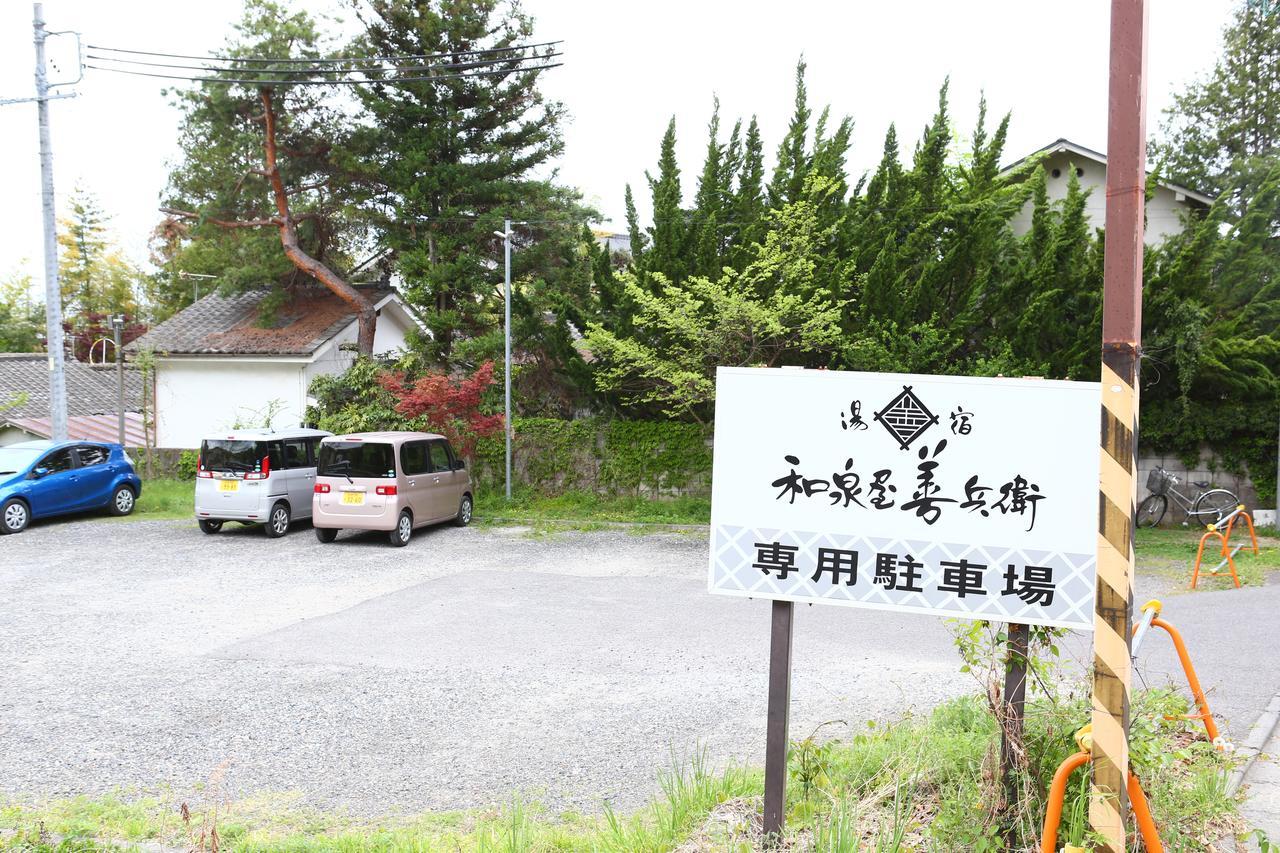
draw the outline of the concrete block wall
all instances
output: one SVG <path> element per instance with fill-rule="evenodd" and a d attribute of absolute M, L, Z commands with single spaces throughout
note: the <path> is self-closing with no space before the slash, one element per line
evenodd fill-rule
<path fill-rule="evenodd" d="M 1140 503 L 1149 493 L 1146 484 L 1149 473 L 1157 467 L 1163 467 L 1180 480 L 1176 488 L 1193 501 L 1200 488 L 1190 484 L 1196 481 L 1208 481 L 1212 488 L 1225 488 L 1233 491 L 1250 510 L 1261 508 L 1274 509 L 1274 507 L 1260 507 L 1256 491 L 1252 482 L 1247 476 L 1236 476 L 1227 472 L 1219 457 L 1210 448 L 1204 447 L 1194 465 L 1188 467 L 1178 456 L 1146 453 L 1140 455 L 1138 461 L 1138 492 L 1137 499 Z M 1165 523 L 1181 523 L 1186 517 L 1182 507 L 1171 498 Z"/>

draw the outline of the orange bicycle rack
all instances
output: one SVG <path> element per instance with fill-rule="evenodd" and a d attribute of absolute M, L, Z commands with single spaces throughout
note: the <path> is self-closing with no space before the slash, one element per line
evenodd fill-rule
<path fill-rule="evenodd" d="M 1047 810 L 1041 840 L 1041 853 L 1055 853 L 1066 789 L 1071 775 L 1075 770 L 1091 761 L 1091 725 L 1087 725 L 1077 732 L 1076 739 L 1080 751 L 1064 760 L 1055 773 L 1049 790 Z M 1130 802 L 1143 842 L 1148 853 L 1163 853 L 1164 849 L 1138 776 L 1129 769 L 1126 785 Z"/>
<path fill-rule="evenodd" d="M 1258 554 L 1257 540 L 1252 519 L 1242 503 L 1230 515 L 1213 525 L 1207 525 L 1207 532 L 1201 537 L 1194 565 L 1190 588 L 1195 589 L 1200 577 L 1230 577 L 1236 588 L 1241 587 L 1233 557 L 1244 547 L 1251 547 L 1253 554 Z M 1222 559 L 1212 570 L 1202 571 L 1201 566 L 1206 544 L 1210 538 L 1217 538 L 1221 543 L 1220 555 Z M 1236 524 L 1241 518 L 1247 525 L 1251 542 L 1250 546 L 1243 543 L 1231 547 L 1229 541 Z M 1220 571 L 1226 566 L 1230 571 Z"/>
<path fill-rule="evenodd" d="M 1183 715 L 1181 719 L 1200 720 L 1203 724 L 1210 740 L 1217 748 L 1222 749 L 1223 743 L 1208 703 L 1207 698 L 1197 676 L 1184 641 L 1179 631 L 1166 621 L 1159 618 L 1162 608 L 1161 602 L 1153 599 L 1142 606 L 1143 618 L 1133 628 L 1131 647 L 1131 656 L 1135 658 L 1147 631 L 1152 626 L 1160 628 L 1169 634 L 1187 679 L 1188 685 L 1199 710 L 1199 714 Z"/>
<path fill-rule="evenodd" d="M 1205 694 L 1196 674 L 1184 641 L 1179 631 L 1161 617 L 1162 603 L 1152 599 L 1142 607 L 1142 619 L 1133 626 L 1131 654 L 1135 658 L 1150 627 L 1160 628 L 1169 633 L 1199 711 L 1197 714 L 1179 715 L 1181 719 L 1201 721 L 1210 740 L 1217 749 L 1228 748 L 1227 743 L 1220 735 Z M 1080 751 L 1064 760 L 1055 773 L 1048 794 L 1047 807 L 1041 842 L 1042 853 L 1055 853 L 1067 785 L 1072 772 L 1091 761 L 1091 726 L 1087 725 L 1077 732 L 1076 739 Z M 1150 853 L 1162 853 L 1163 848 L 1147 799 L 1136 774 L 1129 769 L 1126 785 L 1132 809 L 1146 849 Z"/>

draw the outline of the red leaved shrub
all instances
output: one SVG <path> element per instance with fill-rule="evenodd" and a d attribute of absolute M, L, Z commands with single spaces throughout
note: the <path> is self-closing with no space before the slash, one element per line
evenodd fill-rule
<path fill-rule="evenodd" d="M 396 411 L 408 418 L 420 421 L 424 429 L 447 436 L 458 454 L 472 458 L 477 440 L 499 433 L 504 427 L 504 417 L 500 414 L 483 414 L 480 409 L 483 392 L 494 383 L 494 365 L 489 361 L 480 366 L 471 376 L 454 379 L 442 373 L 427 373 L 409 382 L 403 372 L 386 371 L 378 376 L 378 383 L 397 399 Z"/>

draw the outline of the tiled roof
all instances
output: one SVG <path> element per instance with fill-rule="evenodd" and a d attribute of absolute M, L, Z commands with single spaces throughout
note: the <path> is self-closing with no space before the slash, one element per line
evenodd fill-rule
<path fill-rule="evenodd" d="M 309 355 L 356 319 L 355 311 L 328 290 L 317 285 L 294 289 L 286 302 L 274 311 L 275 323 L 269 327 L 260 326 L 260 304 L 272 292 L 265 288 L 224 296 L 215 291 L 152 329 L 126 347 L 130 353 L 145 348 L 164 354 L 240 354 Z M 393 292 L 388 288 L 361 288 L 362 292 L 375 304 Z"/>
<path fill-rule="evenodd" d="M 72 440 L 82 439 L 91 441 L 114 442 L 119 441 L 119 423 L 117 414 L 72 416 L 68 418 L 68 438 Z M 40 438 L 49 439 L 52 434 L 49 417 L 7 417 L 0 414 L 0 422 L 14 426 Z M 125 447 L 143 447 L 147 445 L 142 416 L 135 412 L 127 412 L 125 418 Z"/>
<path fill-rule="evenodd" d="M 0 353 L 0 408 L 21 397 L 22 404 L 0 411 L 0 417 L 11 419 L 23 417 L 45 417 L 49 415 L 49 379 L 48 356 L 43 353 Z M 96 369 L 70 358 L 65 363 L 68 415 L 77 416 L 115 413 L 117 409 L 117 384 L 114 370 Z M 140 409 L 141 381 L 135 370 L 126 371 L 126 407 L 130 410 Z"/>

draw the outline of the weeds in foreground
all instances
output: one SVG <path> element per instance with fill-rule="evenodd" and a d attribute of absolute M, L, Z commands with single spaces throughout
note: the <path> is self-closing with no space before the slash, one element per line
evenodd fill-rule
<path fill-rule="evenodd" d="M 45 851 L 106 849 L 150 841 L 210 851 L 211 832 L 202 846 L 187 827 L 216 825 L 219 851 L 259 851 L 382 850 L 527 851 L 677 851 L 688 853 L 752 850 L 758 843 L 763 775 L 745 767 L 712 768 L 705 753 L 675 764 L 659 776 L 660 794 L 644 809 L 625 815 L 606 804 L 601 816 L 554 815 L 535 802 L 515 799 L 500 807 L 365 821 L 298 808 L 295 802 L 249 801 L 217 806 L 216 823 L 210 824 L 208 812 L 217 804 L 191 808 L 189 825 L 179 817 L 177 807 L 169 797 L 78 799 L 0 807 L 0 848 Z M 982 697 L 973 696 L 946 703 L 927 716 L 868 726 L 827 742 L 810 756 L 808 793 L 799 782 L 789 785 L 787 840 L 792 850 L 837 851 L 1003 851 L 1005 817 L 984 792 L 992 791 L 991 766 L 985 758 L 999 730 Z M 1164 713 L 1185 713 L 1187 704 L 1171 691 L 1150 691 L 1135 695 L 1134 719 L 1151 719 L 1135 755 L 1145 755 L 1142 778 L 1168 851 L 1202 851 L 1213 838 L 1243 829 L 1223 782 L 1228 763 L 1184 720 L 1164 720 Z M 1028 753 L 1044 757 L 1030 765 L 1028 821 L 1038 832 L 1048 778 L 1038 768 L 1053 767 L 1075 749 L 1069 735 L 1089 714 L 1083 697 L 1049 708 L 1040 697 L 1028 707 Z M 1080 843 L 1087 835 L 1087 779 L 1083 771 L 1072 781 L 1059 843 Z"/>

